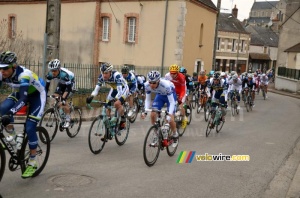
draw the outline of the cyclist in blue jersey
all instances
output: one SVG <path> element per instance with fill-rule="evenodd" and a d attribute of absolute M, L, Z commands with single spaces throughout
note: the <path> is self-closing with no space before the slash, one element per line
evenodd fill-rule
<path fill-rule="evenodd" d="M 152 109 L 154 109 L 161 110 L 165 103 L 167 104 L 167 108 L 168 114 L 166 118 L 170 125 L 170 128 L 173 133 L 172 137 L 173 137 L 174 141 L 172 145 L 174 147 L 176 147 L 178 143 L 177 138 L 178 140 L 179 135 L 176 128 L 176 124 L 174 120 L 174 115 L 176 108 L 176 102 L 177 98 L 174 84 L 170 81 L 169 80 L 161 79 L 161 74 L 157 71 L 152 71 L 148 73 L 148 80 L 145 84 L 145 90 L 146 96 L 145 105 L 145 109 L 149 109 L 151 101 L 151 92 L 156 93 L 155 99 L 154 100 L 152 104 Z M 155 123 L 157 114 L 155 112 L 151 112 L 151 124 L 154 125 Z M 141 117 L 143 119 L 145 118 L 147 114 L 146 112 L 142 112 Z"/>
<path fill-rule="evenodd" d="M 107 100 L 107 106 L 106 104 L 107 110 L 107 114 L 110 118 L 110 113 L 111 111 L 110 107 L 112 102 L 115 101 L 114 103 L 114 107 L 116 108 L 118 112 L 121 117 L 121 121 L 119 127 L 120 131 L 126 129 L 126 119 L 124 113 L 123 105 L 126 99 L 129 92 L 129 89 L 126 81 L 118 71 L 113 71 L 113 67 L 114 66 L 109 63 L 102 63 L 100 67 L 101 73 L 99 77 L 98 78 L 98 82 L 96 86 L 91 95 L 86 100 L 86 104 L 90 104 L 92 100 L 98 93 L 101 87 L 104 83 L 110 86 L 111 88 L 106 100 Z"/>
<path fill-rule="evenodd" d="M 7 51 L 0 54 L 0 82 L 4 83 L 13 88 L 13 93 L 8 96 L 1 104 L 0 109 L 2 117 L 2 124 L 5 128 L 9 135 L 15 137 L 15 133 L 13 125 L 9 125 L 13 120 L 13 115 L 17 112 L 24 106 L 28 103 L 29 104 L 28 115 L 26 121 L 26 126 L 25 130 L 27 134 L 28 138 L 28 142 L 30 151 L 30 158 L 27 165 L 28 165 L 25 171 L 22 175 L 22 178 L 26 178 L 31 177 L 35 172 L 37 168 L 38 164 L 36 160 L 36 149 L 38 145 L 38 138 L 36 132 L 36 127 L 43 113 L 46 100 L 46 94 L 43 80 L 38 77 L 35 73 L 17 64 L 17 55 L 13 52 Z"/>
<path fill-rule="evenodd" d="M 59 81 L 55 90 L 55 94 L 53 94 L 57 97 L 60 96 L 61 103 L 60 106 L 63 110 L 66 115 L 66 120 L 63 126 L 62 127 L 67 129 L 70 125 L 70 109 L 69 105 L 66 105 L 67 98 L 70 96 L 74 88 L 75 84 L 75 80 L 74 73 L 65 68 L 61 68 L 61 64 L 59 60 L 57 59 L 53 59 L 55 60 L 51 60 L 48 64 L 48 69 L 50 70 L 46 76 L 46 93 L 48 93 L 49 88 L 51 80 L 54 79 L 59 79 Z"/>
<path fill-rule="evenodd" d="M 125 66 L 122 67 L 121 72 L 123 77 L 127 82 L 129 89 L 129 93 L 128 97 L 129 101 L 129 106 L 130 108 L 128 113 L 128 117 L 131 117 L 133 114 L 133 104 L 134 94 L 136 93 L 137 89 L 137 80 L 135 76 L 132 72 L 129 71 L 129 67 L 125 65 Z"/>

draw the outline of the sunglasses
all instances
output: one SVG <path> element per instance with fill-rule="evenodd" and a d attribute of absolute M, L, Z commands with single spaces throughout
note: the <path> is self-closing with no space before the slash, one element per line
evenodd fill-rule
<path fill-rule="evenodd" d="M 127 75 L 129 73 L 122 73 L 123 75 Z"/>
<path fill-rule="evenodd" d="M 157 84 L 157 82 L 151 81 L 149 81 L 149 84 Z"/>
<path fill-rule="evenodd" d="M 49 70 L 52 72 L 56 72 L 60 70 L 57 69 L 56 69 Z"/>
<path fill-rule="evenodd" d="M 176 75 L 178 73 L 169 73 L 172 75 Z"/>

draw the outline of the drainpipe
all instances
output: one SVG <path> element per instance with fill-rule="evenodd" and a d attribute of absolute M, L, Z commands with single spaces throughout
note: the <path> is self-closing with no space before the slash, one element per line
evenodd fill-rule
<path fill-rule="evenodd" d="M 168 0 L 166 0 L 165 11 L 164 26 L 163 39 L 162 54 L 161 69 L 161 74 L 163 77 L 163 68 L 164 62 L 165 50 L 166 34 L 167 17 L 168 11 Z"/>

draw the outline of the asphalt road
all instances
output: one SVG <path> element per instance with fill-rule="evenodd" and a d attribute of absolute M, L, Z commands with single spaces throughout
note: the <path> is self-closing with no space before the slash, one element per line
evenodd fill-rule
<path fill-rule="evenodd" d="M 0 193 L 4 198 L 13 197 L 62 197 L 66 198 L 89 197 L 202 197 L 260 197 L 265 191 L 271 181 L 294 147 L 299 135 L 300 100 L 270 93 L 268 98 L 265 102 L 261 96 L 257 96 L 256 105 L 251 113 L 241 110 L 240 115 L 233 118 L 228 110 L 225 126 L 218 135 L 214 130 L 209 137 L 204 137 L 207 124 L 203 119 L 203 112 L 193 117 L 193 121 L 180 141 L 177 152 L 173 157 L 169 157 L 165 151 L 161 152 L 156 164 L 150 168 L 145 165 L 142 154 L 144 137 L 150 125 L 149 121 L 138 121 L 132 125 L 128 140 L 123 146 L 118 146 L 114 140 L 109 141 L 102 152 L 97 155 L 91 153 L 88 146 L 88 129 L 91 122 L 84 122 L 78 136 L 72 139 L 68 137 L 66 133 L 59 132 L 51 144 L 51 152 L 49 160 L 45 169 L 38 177 L 25 180 L 21 178 L 20 170 L 11 173 L 7 168 L 0 186 Z M 250 161 L 239 162 L 227 161 L 199 161 L 195 159 L 190 163 L 175 163 L 181 151 L 195 151 L 197 155 L 208 153 L 212 155 L 250 155 Z"/>

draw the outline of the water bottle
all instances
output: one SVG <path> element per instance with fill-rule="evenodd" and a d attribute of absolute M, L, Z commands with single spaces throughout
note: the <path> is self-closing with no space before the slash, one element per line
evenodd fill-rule
<path fill-rule="evenodd" d="M 14 140 L 14 136 L 10 135 L 9 134 L 6 138 L 6 139 L 12 146 L 16 145 L 16 141 Z"/>
<path fill-rule="evenodd" d="M 16 149 L 19 150 L 21 149 L 23 141 L 24 136 L 21 132 L 20 134 L 17 134 L 16 142 L 17 144 L 16 145 Z"/>
<path fill-rule="evenodd" d="M 168 137 L 169 127 L 170 127 L 168 123 L 166 123 L 163 128 L 162 131 L 163 139 L 167 139 Z"/>
<path fill-rule="evenodd" d="M 110 123 L 111 126 L 115 126 L 117 121 L 117 118 L 115 116 L 111 118 Z"/>
<path fill-rule="evenodd" d="M 143 104 L 143 100 L 141 99 L 139 99 L 139 105 L 142 106 Z"/>

